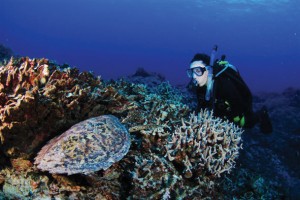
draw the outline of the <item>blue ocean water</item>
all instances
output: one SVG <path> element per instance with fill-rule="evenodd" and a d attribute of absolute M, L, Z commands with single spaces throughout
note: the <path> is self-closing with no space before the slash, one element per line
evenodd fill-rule
<path fill-rule="evenodd" d="M 205 52 L 209 54 L 213 45 L 219 44 L 219 55 L 226 54 L 231 63 L 237 66 L 252 91 L 280 91 L 291 86 L 300 88 L 299 74 L 300 70 L 300 2 L 296 0 L 218 0 L 211 1 L 199 0 L 162 0 L 88 0 L 84 1 L 76 0 L 51 1 L 31 0 L 0 0 L 0 43 L 10 47 L 16 54 L 32 57 L 45 57 L 55 60 L 59 63 L 67 63 L 83 70 L 94 71 L 96 75 L 100 75 L 105 79 L 116 78 L 133 74 L 138 67 L 143 67 L 148 71 L 161 73 L 173 84 L 187 84 L 189 80 L 186 76 L 185 70 L 194 54 L 198 52 Z"/>

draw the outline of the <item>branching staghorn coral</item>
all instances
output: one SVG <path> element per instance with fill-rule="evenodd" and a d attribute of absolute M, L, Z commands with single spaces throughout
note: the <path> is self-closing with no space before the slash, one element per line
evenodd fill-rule
<path fill-rule="evenodd" d="M 165 158 L 152 154 L 148 154 L 142 157 L 136 155 L 134 159 L 135 159 L 135 165 L 133 171 L 131 172 L 132 176 L 133 184 L 132 197 L 135 199 L 158 199 L 164 195 L 170 188 L 175 188 L 175 184 L 180 183 L 179 181 L 181 178 L 172 164 L 165 160 Z M 134 192 L 138 190 L 140 192 Z"/>
<path fill-rule="evenodd" d="M 241 145 L 241 135 L 243 130 L 233 124 L 214 117 L 212 112 L 203 109 L 198 115 L 192 114 L 187 118 L 182 118 L 180 122 L 176 121 L 168 122 L 162 130 L 154 127 L 148 130 L 142 128 L 134 127 L 135 142 L 140 144 L 134 146 L 136 153 L 131 152 L 129 156 L 135 162 L 135 166 L 132 172 L 132 180 L 134 191 L 131 196 L 141 199 L 147 199 L 151 198 L 158 199 L 190 199 L 205 198 L 214 194 L 215 184 L 218 178 L 225 172 L 229 173 L 234 166 Z M 175 182 L 171 184 L 163 183 L 162 176 L 171 177 L 173 176 L 178 178 L 172 180 Z M 165 175 L 166 166 L 170 166 L 172 170 L 168 169 Z M 159 126 L 164 126 L 160 122 Z"/>
<path fill-rule="evenodd" d="M 144 140 L 143 144 L 152 147 L 146 149 L 151 151 L 151 148 L 155 150 L 159 149 L 164 151 L 165 139 L 161 139 L 162 137 L 166 138 L 169 134 L 176 123 L 180 122 L 180 118 L 187 116 L 190 111 L 188 106 L 181 102 L 180 94 L 179 91 L 174 89 L 169 83 L 165 82 L 157 86 L 154 94 L 145 84 L 134 84 L 121 80 L 116 82 L 111 83 L 111 86 L 117 88 L 120 93 L 126 96 L 130 99 L 135 106 L 135 109 L 131 109 L 121 121 L 123 123 L 127 124 L 130 132 L 137 132 L 143 134 L 142 140 Z M 149 145 L 150 143 L 155 145 Z"/>
<path fill-rule="evenodd" d="M 212 112 L 203 109 L 198 115 L 191 114 L 188 120 L 182 119 L 181 125 L 176 128 L 174 133 L 169 138 L 168 144 L 165 146 L 167 150 L 166 156 L 169 160 L 179 164 L 184 168 L 183 173 L 185 178 L 200 177 L 204 175 L 213 175 L 218 177 L 225 172 L 229 172 L 234 166 L 235 160 L 238 156 L 239 149 L 241 148 L 241 135 L 243 130 L 232 123 L 214 117 Z"/>
<path fill-rule="evenodd" d="M 185 117 L 190 111 L 187 105 L 183 104 L 181 100 L 179 91 L 175 90 L 168 82 L 164 82 L 157 86 L 156 92 L 152 92 L 146 85 L 142 84 L 135 84 L 125 81 L 121 79 L 120 81 L 115 81 L 109 84 L 111 86 L 117 89 L 119 93 L 127 97 L 127 99 L 130 99 L 135 106 L 135 109 L 130 110 L 126 116 L 121 122 L 130 124 L 130 128 L 137 125 L 153 125 L 159 124 L 159 122 L 178 121 L 181 117 Z"/>

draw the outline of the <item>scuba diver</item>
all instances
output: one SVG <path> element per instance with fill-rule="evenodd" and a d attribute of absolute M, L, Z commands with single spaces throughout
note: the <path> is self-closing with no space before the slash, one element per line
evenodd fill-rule
<path fill-rule="evenodd" d="M 211 56 L 204 54 L 195 54 L 190 63 L 190 67 L 187 71 L 188 76 L 191 78 L 191 82 L 196 86 L 195 90 L 198 101 L 197 112 L 199 112 L 201 108 L 205 108 L 213 110 L 215 116 L 220 118 L 227 119 L 232 122 L 233 122 L 241 127 L 248 128 L 253 128 L 255 124 L 259 124 L 262 133 L 272 133 L 272 126 L 267 109 L 264 105 L 261 110 L 257 112 L 253 112 L 252 105 L 252 96 L 251 92 L 246 84 L 243 80 L 238 71 L 234 66 L 225 61 L 225 56 L 223 55 L 220 60 L 215 60 L 215 56 L 217 51 L 217 45 L 213 49 Z"/>

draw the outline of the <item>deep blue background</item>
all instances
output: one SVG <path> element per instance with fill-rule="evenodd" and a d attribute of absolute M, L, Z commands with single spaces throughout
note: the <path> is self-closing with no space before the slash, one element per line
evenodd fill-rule
<path fill-rule="evenodd" d="M 185 0 L 52 0 L 0 0 L 0 43 L 10 47 L 15 53 L 32 57 L 45 57 L 55 60 L 60 64 L 67 63 L 83 70 L 94 71 L 96 75 L 100 75 L 105 79 L 115 78 L 133 74 L 138 67 L 143 67 L 148 71 L 161 73 L 173 84 L 186 84 L 188 80 L 185 70 L 194 54 L 198 52 L 205 52 L 209 54 L 213 45 L 218 43 L 220 51 L 219 55 L 225 53 L 232 64 L 236 65 L 253 92 L 264 91 L 281 91 L 290 86 L 300 88 L 300 1 L 295 0 Z"/>

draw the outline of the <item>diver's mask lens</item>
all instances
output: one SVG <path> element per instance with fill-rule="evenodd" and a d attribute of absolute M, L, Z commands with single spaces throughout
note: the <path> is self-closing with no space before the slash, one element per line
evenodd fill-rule
<path fill-rule="evenodd" d="M 202 76 L 206 70 L 206 68 L 200 67 L 194 67 L 196 68 L 192 68 L 187 70 L 187 74 L 189 78 L 192 78 L 194 73 L 198 76 Z"/>

